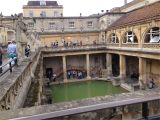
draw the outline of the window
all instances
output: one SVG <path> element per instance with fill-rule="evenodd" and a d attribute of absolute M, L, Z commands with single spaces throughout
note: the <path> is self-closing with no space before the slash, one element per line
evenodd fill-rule
<path fill-rule="evenodd" d="M 54 17 L 57 17 L 58 15 L 58 11 L 54 11 Z"/>
<path fill-rule="evenodd" d="M 29 11 L 29 17 L 33 17 L 33 11 Z"/>
<path fill-rule="evenodd" d="M 46 1 L 40 1 L 40 6 L 46 6 Z"/>
<path fill-rule="evenodd" d="M 55 23 L 53 22 L 51 23 L 49 23 L 49 27 L 50 29 L 54 29 L 55 27 Z"/>
<path fill-rule="evenodd" d="M 137 43 L 138 41 L 137 37 L 135 35 L 132 31 L 128 31 L 130 32 L 127 32 L 124 39 L 124 43 Z"/>
<path fill-rule="evenodd" d="M 46 12 L 44 11 L 42 11 L 40 15 L 42 17 L 46 17 Z"/>
<path fill-rule="evenodd" d="M 111 38 L 111 43 L 118 43 L 118 41 L 119 43 L 118 38 L 115 33 L 112 33 Z"/>
<path fill-rule="evenodd" d="M 93 22 L 92 21 L 88 21 L 87 24 L 88 27 L 93 27 Z"/>
<path fill-rule="evenodd" d="M 69 22 L 69 28 L 75 28 L 75 23 L 73 22 Z"/>
<path fill-rule="evenodd" d="M 29 29 L 34 28 L 34 23 L 28 23 L 28 27 Z"/>
<path fill-rule="evenodd" d="M 148 42 L 153 43 L 159 43 L 160 41 L 160 28 L 156 27 L 151 29 L 149 35 L 150 33 L 150 41 Z"/>

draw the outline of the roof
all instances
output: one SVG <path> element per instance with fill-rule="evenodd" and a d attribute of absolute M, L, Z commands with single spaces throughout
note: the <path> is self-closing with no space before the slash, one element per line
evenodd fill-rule
<path fill-rule="evenodd" d="M 28 4 L 26 5 L 31 6 L 41 6 L 40 3 L 40 1 L 36 0 L 38 1 L 28 1 Z M 58 6 L 58 5 L 57 1 L 45 1 L 46 5 L 44 6 Z"/>
<path fill-rule="evenodd" d="M 119 8 L 122 10 L 127 8 L 132 7 L 132 6 L 142 2 L 145 2 L 145 0 L 134 0 L 126 4 Z"/>
<path fill-rule="evenodd" d="M 160 19 L 160 1 L 157 2 L 152 4 L 151 4 L 147 6 L 142 7 L 134 10 L 127 13 L 121 17 L 111 25 L 108 29 L 109 31 L 109 29 L 113 29 L 123 27 L 130 25 L 132 25 L 144 22 L 149 21 L 156 19 Z"/>

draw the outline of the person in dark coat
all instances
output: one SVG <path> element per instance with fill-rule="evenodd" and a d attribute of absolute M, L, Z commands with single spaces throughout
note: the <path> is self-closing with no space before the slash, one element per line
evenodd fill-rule
<path fill-rule="evenodd" d="M 2 58 L 3 54 L 3 50 L 1 46 L 0 47 L 0 73 L 2 73 L 2 68 L 1 67 L 3 62 Z"/>

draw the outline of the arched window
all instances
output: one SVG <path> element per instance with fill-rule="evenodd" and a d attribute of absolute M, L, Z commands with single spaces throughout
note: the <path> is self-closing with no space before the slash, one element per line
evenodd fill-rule
<path fill-rule="evenodd" d="M 112 33 L 110 37 L 110 43 L 119 43 L 118 37 L 117 37 L 115 33 Z"/>
<path fill-rule="evenodd" d="M 138 43 L 138 40 L 135 34 L 131 31 L 127 32 L 125 33 L 127 34 L 125 34 L 123 43 Z"/>
<path fill-rule="evenodd" d="M 145 43 L 160 43 L 160 28 L 158 27 L 154 27 L 149 30 L 148 31 L 145 37 L 144 42 Z"/>

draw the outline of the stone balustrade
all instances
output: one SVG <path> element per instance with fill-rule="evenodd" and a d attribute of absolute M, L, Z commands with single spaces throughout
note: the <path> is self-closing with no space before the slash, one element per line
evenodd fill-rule
<path fill-rule="evenodd" d="M 160 49 L 160 43 L 144 43 L 143 46 L 143 48 L 147 48 L 156 49 Z"/>
<path fill-rule="evenodd" d="M 119 47 L 119 43 L 109 43 L 108 42 L 107 47 Z"/>
<path fill-rule="evenodd" d="M 23 104 L 26 96 L 28 92 L 27 89 L 29 89 L 29 88 L 33 74 L 35 71 L 35 69 L 39 60 L 40 54 L 41 53 L 37 53 L 33 55 L 28 59 L 24 60 L 18 67 L 16 67 L 12 73 L 6 77 L 6 79 L 0 82 L 0 109 L 1 111 L 6 110 L 13 109 L 17 108 L 22 107 Z"/>
<path fill-rule="evenodd" d="M 127 47 L 134 48 L 138 48 L 138 43 L 124 43 L 120 46 L 123 47 Z"/>
<path fill-rule="evenodd" d="M 77 114 L 79 119 L 88 120 L 82 116 L 83 113 L 94 112 L 97 110 L 97 112 L 96 116 L 100 115 L 102 117 L 106 117 L 104 116 L 108 114 L 104 111 L 101 111 L 102 110 L 110 109 L 112 112 L 111 108 L 115 108 L 115 115 L 119 115 L 123 116 L 125 120 L 132 119 L 138 119 L 142 117 L 142 105 L 144 102 L 148 102 L 149 107 L 149 111 L 148 111 L 150 115 L 155 115 L 159 114 L 159 108 L 157 107 L 159 104 L 159 98 L 160 100 L 159 93 L 160 89 L 158 87 L 157 89 L 145 91 L 142 90 L 142 91 L 127 93 L 120 94 L 115 96 L 104 96 L 92 98 L 85 99 L 76 101 L 60 103 L 50 105 L 36 106 L 28 108 L 24 108 L 15 110 L 12 110 L 0 112 L 1 119 L 10 119 L 18 117 L 26 117 L 26 119 L 39 119 L 43 118 L 44 119 L 48 119 L 60 117 L 61 118 L 57 120 L 64 120 L 63 117 L 68 115 L 69 116 L 74 118 L 74 114 Z M 105 112 L 103 116 L 102 115 L 103 112 Z M 23 118 L 18 118 L 21 119 Z"/>

